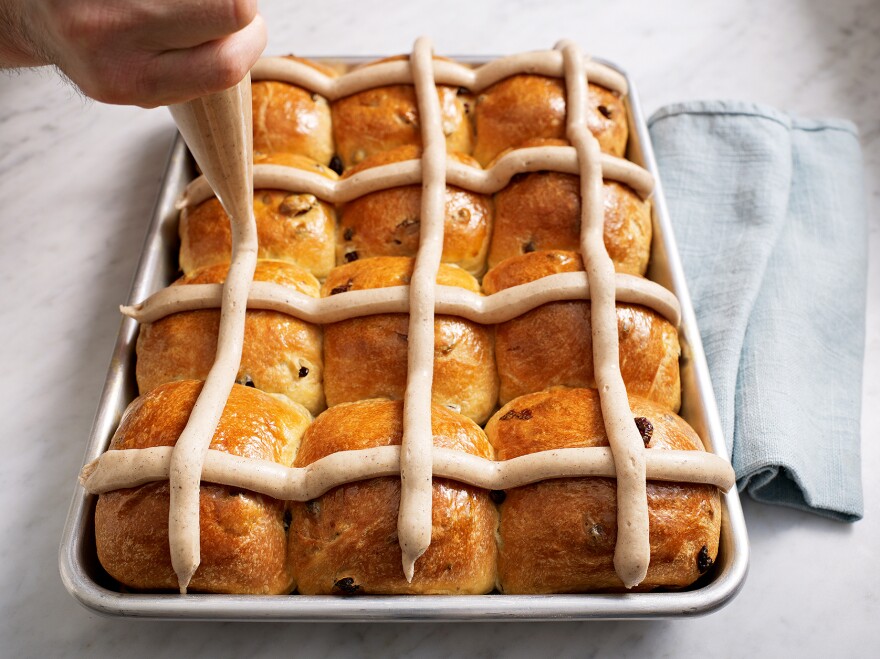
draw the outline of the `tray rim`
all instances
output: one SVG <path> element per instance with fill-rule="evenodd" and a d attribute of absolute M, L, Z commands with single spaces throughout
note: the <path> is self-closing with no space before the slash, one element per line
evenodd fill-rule
<path fill-rule="evenodd" d="M 104 616 L 160 620 L 183 620 L 355 622 L 530 621 L 669 618 L 705 615 L 725 606 L 742 588 L 748 571 L 749 547 L 746 526 L 736 487 L 723 495 L 722 550 L 730 554 L 720 574 L 706 585 L 693 590 L 659 593 L 431 596 L 362 596 L 351 598 L 294 595 L 262 596 L 192 594 L 131 594 L 112 591 L 95 582 L 80 559 L 95 499 L 76 483 L 59 549 L 59 570 L 65 588 L 83 606 Z M 623 75 L 628 85 L 627 104 L 644 167 L 655 177 L 654 220 L 661 230 L 654 238 L 663 244 L 668 275 L 682 309 L 681 331 L 686 336 L 690 361 L 711 446 L 706 447 L 722 457 L 729 458 L 693 308 L 670 221 L 654 155 L 635 85 L 626 70 L 607 59 L 591 58 Z M 188 166 L 186 147 L 179 133 L 173 142 L 128 299 L 131 304 L 150 294 L 149 274 L 165 256 L 160 232 L 167 210 L 175 204 L 174 180 L 179 180 Z M 124 394 L 137 327 L 135 320 L 123 317 L 82 464 L 98 457 L 110 439 L 104 428 L 115 427 Z M 352 63 L 374 60 L 379 56 L 321 56 L 308 59 Z M 494 60 L 494 56 L 450 56 L 457 61 L 474 64 Z"/>

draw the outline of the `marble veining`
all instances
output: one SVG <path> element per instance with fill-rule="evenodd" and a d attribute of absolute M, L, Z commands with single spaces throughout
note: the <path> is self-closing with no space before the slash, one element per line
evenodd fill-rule
<path fill-rule="evenodd" d="M 858 123 L 864 150 L 870 223 L 868 331 L 863 402 L 866 519 L 850 527 L 804 513 L 743 502 L 752 542 L 751 571 L 743 591 L 726 609 L 704 618 L 666 622 L 362 625 L 312 624 L 154 623 L 101 618 L 79 606 L 63 589 L 57 570 L 57 547 L 120 319 L 116 305 L 124 303 L 173 133 L 168 112 L 88 104 L 47 71 L 0 75 L 0 356 L 4 376 L 0 381 L 0 499 L 6 503 L 0 521 L 0 656 L 147 656 L 438 656 L 801 656 L 870 656 L 880 643 L 880 572 L 875 567 L 880 541 L 880 445 L 873 436 L 871 416 L 880 405 L 880 29 L 880 10 L 875 0 L 811 0 L 649 3 L 448 0 L 441 5 L 330 1 L 306 4 L 264 0 L 259 4 L 270 28 L 269 54 L 387 54 L 408 51 L 416 34 L 430 34 L 440 53 L 497 54 L 550 47 L 562 36 L 576 40 L 585 50 L 619 63 L 631 71 L 647 113 L 665 103 L 696 98 L 734 98 L 767 103 L 806 116 L 842 116 Z"/>

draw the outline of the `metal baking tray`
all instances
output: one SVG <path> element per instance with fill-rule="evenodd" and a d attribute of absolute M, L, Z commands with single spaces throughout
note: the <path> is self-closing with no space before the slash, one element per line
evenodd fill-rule
<path fill-rule="evenodd" d="M 749 550 L 745 524 L 736 487 L 722 497 L 723 516 L 719 553 L 712 570 L 693 586 L 681 591 L 612 594 L 421 596 L 250 596 L 195 594 L 137 594 L 122 592 L 98 562 L 94 537 L 94 514 L 96 499 L 77 484 L 64 530 L 59 555 L 61 577 L 68 591 L 84 606 L 103 615 L 151 619 L 273 621 L 461 621 L 628 619 L 685 617 L 710 613 L 726 604 L 742 587 L 747 571 Z M 633 82 L 622 68 L 597 58 L 626 77 L 629 88 L 627 107 L 631 130 L 627 157 L 652 173 L 656 182 L 653 203 L 654 238 L 648 276 L 675 293 L 682 307 L 681 339 L 682 416 L 695 428 L 709 450 L 727 459 L 728 454 L 693 309 L 680 262 L 647 129 Z M 179 134 L 173 145 L 128 302 L 136 303 L 169 284 L 177 275 L 178 214 L 174 204 L 195 174 L 194 164 Z M 137 394 L 135 367 L 136 321 L 123 318 L 83 463 L 95 459 L 105 451 L 126 406 Z M 487 57 L 455 57 L 457 61 L 478 64 L 491 60 Z M 349 64 L 375 59 L 337 57 L 330 61 Z"/>

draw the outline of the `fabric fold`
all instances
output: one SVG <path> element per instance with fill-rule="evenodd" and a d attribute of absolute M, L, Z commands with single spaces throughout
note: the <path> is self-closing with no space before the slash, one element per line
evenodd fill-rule
<path fill-rule="evenodd" d="M 801 508 L 841 520 L 854 521 L 863 515 L 859 444 L 867 262 L 867 232 L 861 155 L 856 129 L 851 123 L 837 120 L 810 121 L 789 116 L 774 109 L 747 103 L 711 101 L 676 104 L 657 111 L 648 123 L 676 237 L 694 305 L 739 488 L 760 501 Z"/>

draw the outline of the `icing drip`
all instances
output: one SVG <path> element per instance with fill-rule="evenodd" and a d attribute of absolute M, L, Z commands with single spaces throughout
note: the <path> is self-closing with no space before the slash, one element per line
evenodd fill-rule
<path fill-rule="evenodd" d="M 415 71 L 406 60 L 387 61 L 356 69 L 334 79 L 303 63 L 283 57 L 267 57 L 257 61 L 251 72 L 254 80 L 272 80 L 285 82 L 303 87 L 319 94 L 331 101 L 376 87 L 399 84 L 414 84 L 416 77 Z M 473 69 L 459 63 L 443 60 L 436 60 L 426 65 L 437 84 L 466 88 L 474 93 L 478 93 L 499 81 L 516 74 L 525 73 L 559 78 L 563 76 L 563 56 L 558 50 L 515 54 L 497 59 Z M 627 94 L 627 85 L 624 77 L 612 69 L 597 62 L 588 59 L 582 62 L 585 74 L 598 84 L 621 94 Z"/>
<path fill-rule="evenodd" d="M 614 559 L 615 570 L 628 589 L 638 584 L 646 577 L 650 555 L 644 446 L 632 419 L 625 387 L 619 368 L 619 353 L 613 264 L 604 246 L 603 237 L 604 225 L 602 175 L 599 159 L 600 149 L 597 141 L 587 128 L 587 84 L 582 57 L 577 46 L 569 42 L 558 44 L 563 56 L 567 102 L 567 137 L 577 151 L 580 168 L 580 188 L 582 203 L 581 232 L 581 250 L 586 272 L 591 285 L 591 319 L 595 376 L 605 427 L 614 458 L 617 477 L 618 527 Z"/>
<path fill-rule="evenodd" d="M 459 316 L 478 323 L 488 325 L 506 322 L 546 303 L 557 301 L 591 299 L 588 279 L 585 272 L 557 273 L 485 296 L 457 287 L 437 285 L 434 313 Z M 272 282 L 252 282 L 247 308 L 279 311 L 311 323 L 326 324 L 368 315 L 409 312 L 409 286 L 400 286 L 350 291 L 323 298 L 315 298 Z M 120 307 L 122 313 L 142 323 L 149 323 L 178 312 L 219 307 L 221 298 L 221 284 L 196 284 L 164 288 L 137 305 Z M 680 307 L 674 295 L 655 282 L 629 274 L 616 273 L 616 300 L 644 306 L 654 310 L 676 326 L 680 323 Z"/>
<path fill-rule="evenodd" d="M 278 164 L 259 164 L 254 166 L 254 186 L 259 189 L 278 189 L 313 195 L 330 203 L 344 203 L 373 192 L 422 182 L 421 160 L 411 160 L 391 163 L 362 171 L 346 179 L 335 181 L 316 173 Z M 504 154 L 489 169 L 483 170 L 449 159 L 446 163 L 446 179 L 449 184 L 481 194 L 493 194 L 504 188 L 515 174 L 539 171 L 552 171 L 575 175 L 579 173 L 576 149 L 568 146 L 544 146 L 517 149 Z M 603 178 L 623 183 L 634 189 L 643 199 L 648 199 L 653 189 L 653 178 L 647 171 L 629 161 L 606 154 L 600 154 Z M 198 177 L 188 185 L 177 207 L 182 208 L 195 206 L 213 196 L 213 192 L 203 177 Z"/>
<path fill-rule="evenodd" d="M 211 482 L 250 490 L 283 500 L 309 501 L 340 485 L 359 480 L 398 475 L 400 468 L 400 446 L 385 446 L 333 453 L 303 468 L 286 467 L 275 462 L 246 458 L 211 449 L 204 460 L 203 479 Z M 530 484 L 549 478 L 574 477 L 615 477 L 616 471 L 611 449 L 607 447 L 592 447 L 549 450 L 497 462 L 455 450 L 434 448 L 432 452 L 433 472 L 435 476 L 452 479 L 489 490 L 504 490 Z M 168 478 L 172 447 L 155 447 L 109 451 L 83 469 L 80 479 L 84 487 L 93 495 L 118 489 L 135 487 Z M 735 476 L 729 462 L 713 454 L 682 450 L 653 450 L 646 453 L 647 477 L 653 480 L 710 484 L 727 491 L 735 484 Z"/>
<path fill-rule="evenodd" d="M 171 455 L 169 476 L 170 486 L 169 537 L 172 564 L 183 594 L 200 562 L 199 495 L 202 467 L 209 445 L 234 382 L 241 358 L 248 293 L 255 269 L 257 256 L 257 237 L 252 205 L 253 186 L 252 173 L 252 128 L 250 79 L 247 75 L 236 87 L 182 104 L 170 106 L 171 112 L 186 142 L 231 219 L 233 248 L 231 265 L 222 290 L 221 315 L 215 361 L 208 375 L 185 428 L 178 440 Z"/>
<path fill-rule="evenodd" d="M 423 145 L 420 241 L 410 285 L 409 310 L 407 383 L 404 396 L 403 429 L 400 464 L 401 491 L 398 521 L 398 533 L 402 554 L 403 570 L 408 582 L 412 582 L 415 562 L 427 549 L 431 541 L 432 491 L 431 455 L 433 446 L 431 418 L 431 394 L 433 378 L 434 343 L 435 283 L 441 260 L 444 230 L 446 182 L 446 144 L 441 122 L 441 113 L 435 85 L 430 41 L 423 37 L 416 41 L 410 60 L 419 113 Z"/>

